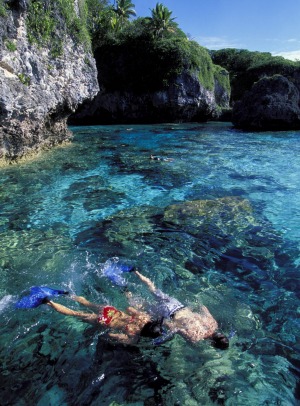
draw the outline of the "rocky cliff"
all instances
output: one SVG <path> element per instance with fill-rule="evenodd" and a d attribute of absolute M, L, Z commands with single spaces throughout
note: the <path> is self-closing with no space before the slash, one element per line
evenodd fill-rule
<path fill-rule="evenodd" d="M 229 74 L 224 68 L 214 65 L 207 50 L 193 41 L 189 41 L 183 33 L 172 34 L 168 36 L 159 38 L 151 36 L 146 25 L 141 28 L 132 24 L 129 30 L 112 39 L 108 35 L 95 51 L 95 56 L 98 72 L 98 79 L 101 87 L 101 91 L 92 103 L 87 103 L 70 121 L 76 124 L 129 123 L 146 123 L 174 121 L 203 121 L 218 116 L 223 109 L 227 109 L 229 105 L 230 91 Z"/>
<path fill-rule="evenodd" d="M 300 66 L 299 62 L 291 61 L 279 56 L 272 56 L 272 54 L 267 52 L 256 52 L 240 49 L 222 49 L 224 50 L 211 51 L 212 58 L 214 62 L 223 66 L 229 71 L 231 80 L 231 93 L 232 115 L 230 118 L 236 127 L 247 130 L 263 131 L 270 130 L 274 131 L 279 130 L 292 130 L 300 128 Z"/>
<path fill-rule="evenodd" d="M 273 130 L 271 131 L 282 130 L 294 130 L 300 128 L 300 104 L 299 91 L 296 85 L 285 77 L 281 75 L 275 75 L 271 77 L 266 77 L 261 79 L 253 85 L 250 91 L 246 92 L 241 101 L 234 104 L 232 120 L 236 127 L 244 129 L 248 129 L 258 131 Z"/>
<path fill-rule="evenodd" d="M 169 86 L 156 91 L 139 93 L 132 91 L 109 91 L 101 90 L 93 101 L 84 104 L 71 119 L 71 123 L 78 124 L 127 123 L 149 123 L 183 121 L 183 122 L 196 121 L 204 121 L 218 116 L 222 110 L 228 108 L 230 95 L 229 91 L 215 78 L 215 88 L 211 89 L 205 88 L 201 83 L 196 73 L 191 73 L 186 70 L 170 82 Z M 225 79 L 229 76 L 225 70 Z"/>
<path fill-rule="evenodd" d="M 99 90 L 95 62 L 90 52 L 73 38 L 64 32 L 62 52 L 54 55 L 48 47 L 43 47 L 28 40 L 27 17 L 29 4 L 27 0 L 16 0 L 8 2 L 2 1 L 0 12 L 0 158 L 11 160 L 16 159 L 34 150 L 55 145 L 69 139 L 71 135 L 67 127 L 67 120 L 70 114 L 75 111 L 79 104 L 95 96 Z"/>

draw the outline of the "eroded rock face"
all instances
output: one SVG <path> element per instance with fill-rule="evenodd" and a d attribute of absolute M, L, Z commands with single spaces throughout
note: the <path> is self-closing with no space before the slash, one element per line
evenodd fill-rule
<path fill-rule="evenodd" d="M 83 101 L 93 98 L 99 90 L 95 63 L 93 57 L 81 45 L 76 45 L 70 37 L 65 37 L 62 56 L 53 57 L 48 49 L 38 47 L 29 43 L 27 36 L 26 23 L 26 15 L 27 1 L 20 0 L 14 2 L 14 8 L 7 11 L 6 16 L 0 17 L 0 159 L 16 159 L 28 153 L 45 147 L 49 147 L 69 139 L 72 135 L 67 128 L 67 118 Z"/>
<path fill-rule="evenodd" d="M 159 91 L 139 94 L 132 91 L 122 91 L 107 92 L 103 89 L 93 101 L 87 103 L 71 118 L 71 122 L 78 124 L 123 123 L 134 123 L 180 121 L 188 122 L 191 121 L 204 121 L 221 113 L 220 108 L 228 108 L 230 95 L 226 89 L 216 80 L 215 83 L 215 89 L 211 90 L 206 89 L 200 82 L 197 75 L 185 71 L 173 81 L 167 89 L 163 89 Z M 98 76 L 101 78 L 101 71 Z"/>
<path fill-rule="evenodd" d="M 237 102 L 233 108 L 233 122 L 235 126 L 239 128 L 257 130 L 259 131 L 270 130 L 274 131 L 279 130 L 300 129 L 299 89 L 289 80 L 281 75 L 273 75 L 275 76 L 263 78 L 254 84 L 251 90 L 245 94 L 241 101 Z"/>

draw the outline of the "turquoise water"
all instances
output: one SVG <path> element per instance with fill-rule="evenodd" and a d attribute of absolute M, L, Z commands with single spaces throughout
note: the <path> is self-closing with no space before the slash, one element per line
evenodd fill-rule
<path fill-rule="evenodd" d="M 299 405 L 300 392 L 298 381 L 300 373 L 299 313 L 300 306 L 299 273 L 300 219 L 300 140 L 298 132 L 262 133 L 245 133 L 234 130 L 227 124 L 210 123 L 201 125 L 113 126 L 72 128 L 75 137 L 72 144 L 43 153 L 34 160 L 0 169 L 0 243 L 1 393 L 1 405 L 214 405 Z M 70 318 L 66 318 L 43 306 L 29 310 L 15 310 L 14 304 L 32 285 L 45 285 L 67 289 L 98 303 L 110 303 L 125 309 L 127 304 L 123 292 L 102 275 L 103 263 L 113 256 L 133 262 L 163 290 L 195 309 L 205 303 L 217 320 L 221 331 L 230 336 L 230 350 L 223 352 L 212 348 L 207 341 L 194 346 L 177 337 L 161 346 L 125 347 L 104 341 L 95 329 Z M 153 300 L 147 291 L 129 274 L 127 283 L 137 299 Z M 151 161 L 150 153 L 169 158 L 173 161 Z M 62 298 L 60 303 L 77 308 L 70 300 Z"/>

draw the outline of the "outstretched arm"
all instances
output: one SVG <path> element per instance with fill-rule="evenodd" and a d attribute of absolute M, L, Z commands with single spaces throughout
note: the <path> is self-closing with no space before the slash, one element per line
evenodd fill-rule
<path fill-rule="evenodd" d="M 120 343 L 125 344 L 133 344 L 137 341 L 136 337 L 130 337 L 126 334 L 122 333 L 109 333 L 108 336 L 114 340 L 115 340 Z"/>
<path fill-rule="evenodd" d="M 93 313 L 88 313 L 79 311 L 75 311 L 67 307 L 57 303 L 51 301 L 47 301 L 46 304 L 53 308 L 56 311 L 62 314 L 69 316 L 77 317 L 81 319 L 83 321 L 91 324 L 95 324 L 98 323 L 98 318 L 97 314 Z"/>
<path fill-rule="evenodd" d="M 151 292 L 155 292 L 156 290 L 156 288 L 154 284 L 151 280 L 140 273 L 139 271 L 135 270 L 134 272 L 139 278 L 142 282 L 146 284 Z"/>

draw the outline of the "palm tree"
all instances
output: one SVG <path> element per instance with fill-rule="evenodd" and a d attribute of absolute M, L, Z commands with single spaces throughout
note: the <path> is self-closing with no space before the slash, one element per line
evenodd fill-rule
<path fill-rule="evenodd" d="M 149 20 L 150 24 L 150 28 L 154 35 L 158 37 L 162 37 L 165 31 L 166 32 L 175 32 L 177 25 L 178 24 L 174 23 L 175 18 L 171 18 L 172 12 L 165 6 L 161 3 L 157 3 L 155 8 L 153 9 L 149 9 L 151 10 L 152 16 L 147 18 Z"/>
<path fill-rule="evenodd" d="M 135 12 L 134 7 L 135 5 L 129 0 L 117 0 L 113 10 L 116 14 L 121 26 L 122 26 L 127 23 L 130 17 L 136 15 L 136 10 Z"/>

